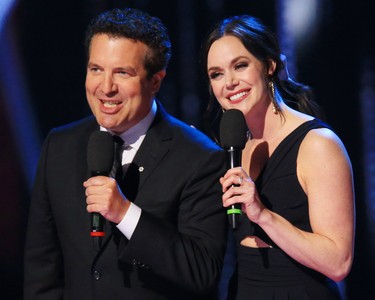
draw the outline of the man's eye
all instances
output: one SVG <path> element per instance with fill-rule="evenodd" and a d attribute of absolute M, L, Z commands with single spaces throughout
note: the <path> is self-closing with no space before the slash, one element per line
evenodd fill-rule
<path fill-rule="evenodd" d="M 121 76 L 131 76 L 132 73 L 130 71 L 122 70 L 118 70 L 116 73 Z"/>

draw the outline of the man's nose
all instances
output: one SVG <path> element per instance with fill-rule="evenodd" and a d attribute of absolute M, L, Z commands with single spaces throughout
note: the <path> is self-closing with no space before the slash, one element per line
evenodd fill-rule
<path fill-rule="evenodd" d="M 109 94 L 113 93 L 117 91 L 117 85 L 114 80 L 112 76 L 112 75 L 107 74 L 109 75 L 104 75 L 104 78 L 102 84 L 102 89 L 103 93 L 108 94 Z"/>

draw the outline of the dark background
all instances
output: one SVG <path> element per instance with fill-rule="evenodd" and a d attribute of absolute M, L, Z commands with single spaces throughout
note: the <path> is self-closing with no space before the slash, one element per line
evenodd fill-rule
<path fill-rule="evenodd" d="M 250 14 L 260 18 L 276 32 L 280 30 L 279 19 L 281 1 L 208 0 L 113 1 L 107 0 L 15 0 L 0 30 L 0 135 L 0 163 L 1 185 L 0 196 L 0 299 L 22 299 L 22 252 L 31 185 L 42 141 L 51 128 L 76 120 L 90 113 L 85 97 L 84 85 L 85 75 L 85 60 L 83 44 L 84 31 L 91 18 L 101 11 L 115 7 L 133 7 L 142 9 L 162 19 L 169 29 L 173 48 L 173 55 L 164 84 L 158 97 L 170 113 L 203 130 L 202 116 L 208 102 L 207 86 L 199 62 L 199 51 L 201 42 L 212 25 L 224 17 L 236 14 Z M 319 12 L 319 24 L 313 34 L 305 36 L 295 49 L 293 78 L 310 85 L 314 88 L 317 100 L 326 112 L 328 123 L 332 125 L 346 146 L 352 161 L 355 176 L 357 217 L 355 256 L 352 271 L 345 281 L 347 299 L 373 299 L 375 279 L 373 252 L 375 248 L 375 211 L 374 178 L 375 168 L 374 139 L 374 91 L 375 29 L 370 1 L 315 0 L 322 3 Z"/>

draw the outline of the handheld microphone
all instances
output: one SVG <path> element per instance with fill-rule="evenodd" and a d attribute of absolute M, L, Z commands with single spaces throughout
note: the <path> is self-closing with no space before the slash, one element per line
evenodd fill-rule
<path fill-rule="evenodd" d="M 228 169 L 241 166 L 242 149 L 244 149 L 246 142 L 246 134 L 248 130 L 244 115 L 240 110 L 234 109 L 229 110 L 225 111 L 220 122 L 220 141 L 222 146 L 226 153 L 226 164 Z M 232 229 L 236 229 L 238 226 L 238 216 L 242 213 L 241 209 L 240 204 L 235 204 L 230 207 L 227 211 L 229 224 L 231 225 Z"/>
<path fill-rule="evenodd" d="M 103 131 L 97 131 L 92 133 L 89 140 L 87 150 L 87 163 L 91 176 L 109 176 L 113 165 L 114 157 L 114 144 L 112 135 L 110 133 Z M 93 237 L 100 237 L 105 236 L 105 232 L 104 227 L 105 224 L 103 216 L 99 213 L 95 212 L 91 214 L 91 230 L 90 235 Z"/>

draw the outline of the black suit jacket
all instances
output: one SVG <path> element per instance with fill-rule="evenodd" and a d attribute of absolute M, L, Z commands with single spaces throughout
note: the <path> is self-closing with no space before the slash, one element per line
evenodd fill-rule
<path fill-rule="evenodd" d="M 131 239 L 127 240 L 112 223 L 106 226 L 107 233 L 100 251 L 94 249 L 90 233 L 90 216 L 86 210 L 85 190 L 82 184 L 89 176 L 86 160 L 87 145 L 90 134 L 100 128 L 93 117 L 51 131 L 44 144 L 38 168 L 31 202 L 26 242 L 24 288 L 25 299 L 80 299 L 209 299 L 213 297 L 221 269 L 226 238 L 226 216 L 221 204 L 221 189 L 218 178 L 224 174 L 224 152 L 197 130 L 186 125 L 167 114 L 159 103 L 157 115 L 121 184 L 125 195 L 142 209 L 141 217 Z"/>

